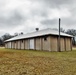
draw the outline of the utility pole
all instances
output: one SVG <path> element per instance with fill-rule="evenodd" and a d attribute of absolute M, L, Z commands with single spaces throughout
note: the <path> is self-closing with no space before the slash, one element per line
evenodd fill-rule
<path fill-rule="evenodd" d="M 60 25 L 61 19 L 59 17 L 59 41 L 58 45 L 59 43 L 58 47 L 59 45 L 58 51 L 61 52 L 60 41 Z"/>

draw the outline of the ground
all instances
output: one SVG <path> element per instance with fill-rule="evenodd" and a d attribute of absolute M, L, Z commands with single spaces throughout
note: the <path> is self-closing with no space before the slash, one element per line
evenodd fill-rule
<path fill-rule="evenodd" d="M 76 50 L 74 49 L 73 51 L 65 52 L 50 52 L 40 51 L 24 50 L 15 50 L 11 49 L 13 50 L 10 49 L 0 48 L 0 75 L 76 75 Z"/>

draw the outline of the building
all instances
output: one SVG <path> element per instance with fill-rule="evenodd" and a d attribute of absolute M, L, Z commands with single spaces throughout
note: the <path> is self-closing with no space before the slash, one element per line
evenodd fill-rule
<path fill-rule="evenodd" d="M 59 34 L 58 31 L 50 29 L 45 29 L 43 30 L 39 30 L 35 32 L 29 33 L 24 35 L 20 35 L 13 38 L 9 39 L 5 41 L 5 48 L 18 49 L 23 49 L 26 50 L 24 49 L 30 50 L 28 49 L 32 50 L 36 50 L 51 51 L 58 51 L 59 46 L 58 41 Z M 60 35 L 61 36 L 60 41 L 60 50 L 63 51 L 71 51 L 72 49 L 72 36 L 61 32 Z"/>

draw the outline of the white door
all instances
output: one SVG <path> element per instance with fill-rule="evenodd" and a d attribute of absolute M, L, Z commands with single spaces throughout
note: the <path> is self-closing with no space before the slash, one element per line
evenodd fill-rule
<path fill-rule="evenodd" d="M 30 39 L 30 43 L 29 41 L 30 45 L 30 49 L 34 49 L 34 39 Z"/>

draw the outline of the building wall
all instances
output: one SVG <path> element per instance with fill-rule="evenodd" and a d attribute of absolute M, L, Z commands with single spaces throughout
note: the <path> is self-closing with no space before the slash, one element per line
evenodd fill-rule
<path fill-rule="evenodd" d="M 20 40 L 16 41 L 19 43 L 17 43 L 18 45 L 17 49 L 21 49 L 21 41 Z"/>
<path fill-rule="evenodd" d="M 24 44 L 25 48 L 25 49 L 29 49 L 29 40 L 27 38 L 25 41 L 25 46 Z"/>
<path fill-rule="evenodd" d="M 24 48 L 25 44 L 25 40 L 21 40 L 21 49 L 25 49 L 25 46 Z"/>
<path fill-rule="evenodd" d="M 65 38 L 63 37 L 61 37 L 60 44 L 61 49 L 60 47 L 61 51 L 65 51 Z"/>
<path fill-rule="evenodd" d="M 17 49 L 17 41 L 15 41 L 14 44 L 14 48 Z"/>
<path fill-rule="evenodd" d="M 71 38 L 67 38 L 65 39 L 66 41 L 66 51 L 70 51 L 71 49 Z"/>
<path fill-rule="evenodd" d="M 41 50 L 42 49 L 41 45 L 42 47 L 42 43 L 41 38 L 36 38 L 35 41 L 35 49 L 37 50 Z"/>
<path fill-rule="evenodd" d="M 34 38 L 34 46 L 36 50 L 50 51 L 58 51 L 58 36 L 44 36 L 42 37 Z M 30 46 L 29 41 L 31 39 L 27 39 L 23 40 L 19 40 L 15 42 L 16 41 L 12 41 L 12 48 L 15 49 L 30 49 L 29 46 Z M 65 37 L 61 37 L 60 46 L 61 47 L 61 51 L 70 51 L 72 48 L 72 42 L 71 38 Z M 5 48 L 9 48 L 9 42 L 7 43 L 5 43 Z"/>
<path fill-rule="evenodd" d="M 58 40 L 57 36 L 51 36 L 51 42 L 50 40 L 51 44 L 51 51 L 58 51 Z"/>
<path fill-rule="evenodd" d="M 12 49 L 16 48 L 15 47 L 14 41 L 12 41 Z"/>
<path fill-rule="evenodd" d="M 8 48 L 11 48 L 11 42 L 6 43 L 8 44 Z"/>
<path fill-rule="evenodd" d="M 47 51 L 51 51 L 50 42 L 50 36 L 46 37 L 45 35 L 43 38 L 42 36 L 42 50 Z M 46 38 L 46 39 L 45 40 L 45 38 Z"/>

